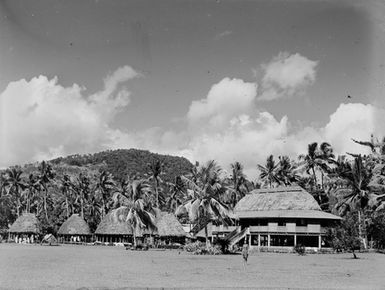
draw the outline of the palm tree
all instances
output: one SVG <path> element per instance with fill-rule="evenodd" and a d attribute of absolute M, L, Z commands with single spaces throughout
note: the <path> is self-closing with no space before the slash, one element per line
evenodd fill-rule
<path fill-rule="evenodd" d="M 322 174 L 322 171 L 329 172 L 331 171 L 331 166 L 336 165 L 336 161 L 334 159 L 334 155 L 330 144 L 326 142 L 321 143 L 320 147 L 318 148 L 318 142 L 314 142 L 308 145 L 308 151 L 306 155 L 300 154 L 298 159 L 303 162 L 299 166 L 303 168 L 306 172 L 308 174 L 313 176 L 315 186 L 317 187 L 318 183 L 316 173 L 316 169 L 320 169 Z M 323 179 L 321 183 L 321 188 L 323 188 Z"/>
<path fill-rule="evenodd" d="M 26 212 L 29 213 L 30 213 L 31 209 L 31 201 L 34 197 L 36 192 L 40 190 L 40 185 L 39 181 L 37 177 L 31 173 L 29 176 L 26 186 L 27 191 L 24 191 L 25 195 L 26 205 Z"/>
<path fill-rule="evenodd" d="M 160 184 L 164 181 L 160 178 L 161 173 L 162 174 L 164 166 L 159 160 L 154 160 L 152 163 L 148 164 L 150 176 L 148 180 L 154 182 L 154 186 L 156 197 L 156 207 L 159 208 L 159 188 Z"/>
<path fill-rule="evenodd" d="M 48 220 L 47 200 L 48 198 L 48 185 L 54 177 L 55 176 L 53 171 L 51 165 L 44 161 L 42 161 L 39 167 L 40 174 L 39 175 L 39 182 L 43 191 L 43 203 L 46 220 Z"/>
<path fill-rule="evenodd" d="M 109 209 L 109 202 L 111 198 L 111 192 L 113 188 L 115 185 L 111 174 L 110 174 L 106 171 L 102 171 L 102 172 L 99 176 L 98 181 L 96 185 L 96 192 L 99 192 L 100 196 L 100 199 L 102 203 L 101 214 L 103 219 Z"/>
<path fill-rule="evenodd" d="M 12 195 L 8 192 L 7 191 L 7 176 L 9 176 L 5 173 L 0 173 L 0 223 L 0 227 L 7 227 L 11 221 L 15 220 L 14 219 L 12 211 L 13 207 L 12 200 Z"/>
<path fill-rule="evenodd" d="M 176 176 L 174 182 L 167 182 L 167 185 L 169 189 L 170 194 L 166 200 L 166 204 L 170 212 L 174 212 L 177 210 L 178 206 L 182 204 L 185 200 L 183 184 L 181 180 L 180 176 Z"/>
<path fill-rule="evenodd" d="M 130 183 L 128 179 L 123 178 L 121 179 L 120 179 L 118 183 L 115 187 L 115 191 L 112 197 L 113 207 L 115 209 L 121 206 L 125 205 L 129 198 Z"/>
<path fill-rule="evenodd" d="M 299 182 L 300 176 L 296 174 L 295 167 L 288 156 L 279 156 L 279 161 L 278 166 L 276 170 L 277 177 L 279 181 L 280 185 L 281 183 L 286 186 Z"/>
<path fill-rule="evenodd" d="M 73 185 L 69 176 L 69 175 L 66 174 L 61 178 L 60 183 L 60 188 L 62 192 L 63 196 L 65 200 L 65 205 L 67 218 L 69 218 L 71 214 L 69 200 L 70 202 L 71 192 L 71 191 L 74 185 Z"/>
<path fill-rule="evenodd" d="M 358 212 L 359 236 L 364 242 L 364 246 L 366 249 L 366 244 L 365 240 L 363 236 L 363 225 L 362 221 L 363 211 L 367 206 L 371 198 L 374 197 L 370 193 L 369 184 L 372 177 L 372 173 L 370 169 L 365 167 L 362 160 L 361 156 L 354 159 L 353 165 L 346 163 L 340 166 L 338 173 L 340 177 L 348 182 L 349 190 L 347 194 L 343 198 L 342 202 L 336 206 L 339 207 L 346 206 L 350 209 L 351 208 L 357 208 Z"/>
<path fill-rule="evenodd" d="M 227 224 L 232 224 L 232 219 L 236 219 L 236 217 L 231 210 L 231 209 L 221 202 L 221 196 L 226 192 L 226 188 L 220 179 L 221 169 L 213 159 L 206 164 L 195 169 L 195 175 L 189 177 L 181 176 L 181 180 L 190 196 L 189 200 L 177 208 L 176 216 L 181 216 L 187 214 L 191 222 L 204 226 L 207 248 L 209 245 L 207 225 L 210 220 L 218 221 Z"/>
<path fill-rule="evenodd" d="M 132 228 L 134 245 L 136 248 L 136 239 L 137 233 L 139 233 L 146 229 L 152 230 L 156 230 L 155 213 L 151 205 L 150 199 L 151 191 L 150 187 L 146 180 L 134 180 L 128 187 L 127 197 L 123 199 L 123 205 L 114 211 L 114 215 L 115 219 L 122 220 L 128 223 L 131 228 Z"/>
<path fill-rule="evenodd" d="M 257 166 L 260 171 L 261 172 L 259 176 L 261 180 L 265 185 L 268 184 L 270 188 L 275 184 L 280 184 L 280 181 L 278 177 L 277 172 L 278 164 L 275 163 L 273 155 L 271 155 L 267 158 L 266 163 L 266 164 L 267 165 L 263 166 L 259 164 Z"/>
<path fill-rule="evenodd" d="M 243 167 L 241 163 L 237 162 L 231 164 L 232 174 L 230 178 L 230 184 L 227 188 L 230 195 L 231 204 L 232 208 L 234 208 L 237 202 L 248 193 L 249 190 L 246 181 L 246 177 L 244 173 L 243 172 Z"/>
<path fill-rule="evenodd" d="M 21 216 L 20 215 L 21 201 L 21 192 L 26 188 L 26 184 L 24 182 L 21 177 L 22 173 L 21 169 L 17 168 L 7 169 L 6 174 L 7 174 L 4 185 L 6 187 L 8 187 L 8 194 L 15 199 L 16 203 L 16 209 L 17 217 Z"/>
<path fill-rule="evenodd" d="M 90 192 L 90 181 L 87 175 L 85 175 L 82 173 L 80 173 L 75 182 L 73 185 L 74 193 L 75 191 L 76 197 L 75 201 L 80 207 L 80 209 L 81 217 L 84 218 L 84 211 L 86 204 L 86 202 L 89 196 Z"/>

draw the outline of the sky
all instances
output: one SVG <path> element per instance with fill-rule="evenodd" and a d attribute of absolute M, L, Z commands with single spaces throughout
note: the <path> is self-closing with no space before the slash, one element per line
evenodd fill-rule
<path fill-rule="evenodd" d="M 256 165 L 264 163 L 268 154 L 296 156 L 306 152 L 308 143 L 328 141 L 337 154 L 366 153 L 366 149 L 353 143 L 350 138 L 368 140 L 373 132 L 379 139 L 384 135 L 385 43 L 385 4 L 381 1 L 234 1 L 227 0 L 185 1 L 168 0 L 160 1 L 80 1 L 15 0 L 0 2 L 0 168 L 78 153 L 92 153 L 108 149 L 136 148 L 186 157 L 193 162 L 215 159 L 226 169 L 235 161 L 242 162 L 249 176 L 256 175 Z"/>

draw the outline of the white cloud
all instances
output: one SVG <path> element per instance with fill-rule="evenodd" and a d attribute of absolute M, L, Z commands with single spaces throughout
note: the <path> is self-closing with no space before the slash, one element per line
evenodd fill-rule
<path fill-rule="evenodd" d="M 312 61 L 297 53 L 290 55 L 286 52 L 281 53 L 275 57 L 267 64 L 263 65 L 264 75 L 262 79 L 260 100 L 264 100 L 268 101 L 281 98 L 290 97 L 296 95 L 302 95 L 308 86 L 314 83 L 316 75 L 316 66 L 318 65 L 318 61 Z"/>
<path fill-rule="evenodd" d="M 336 111 L 330 115 L 330 119 L 324 130 L 325 138 L 333 144 L 335 150 L 341 154 L 345 154 L 346 152 L 355 153 L 360 153 L 365 154 L 369 153 L 369 148 L 355 143 L 350 139 L 354 139 L 364 141 L 369 141 L 372 133 L 376 136 L 379 137 L 383 136 L 385 127 L 385 110 L 374 106 L 370 104 L 352 103 L 340 104 Z"/>
<path fill-rule="evenodd" d="M 238 79 L 225 78 L 218 83 L 212 86 L 206 98 L 191 103 L 187 116 L 190 125 L 194 128 L 201 128 L 203 126 L 218 130 L 227 124 L 229 120 L 243 113 L 248 112 L 252 109 L 257 92 L 257 85 L 254 83 L 248 83 Z"/>
<path fill-rule="evenodd" d="M 234 32 L 230 30 L 226 30 L 222 32 L 217 34 L 214 38 L 216 40 L 218 40 L 230 35 Z"/>
<path fill-rule="evenodd" d="M 128 105 L 130 92 L 125 88 L 117 89 L 120 84 L 139 75 L 131 68 L 126 66 L 119 69 L 104 80 L 105 86 L 103 90 L 89 97 L 84 95 L 85 89 L 75 84 L 70 87 L 59 86 L 57 77 L 50 80 L 44 76 L 35 77 L 28 81 L 23 79 L 9 84 L 0 96 L 1 101 L 2 123 L 0 130 L 0 153 L 2 157 L 0 166 L 5 166 L 50 158 L 61 155 L 76 153 L 91 152 L 109 147 L 111 142 L 110 138 L 114 130 L 110 128 L 110 123 L 121 108 Z"/>
<path fill-rule="evenodd" d="M 126 148 L 141 148 L 161 153 L 184 156 L 193 162 L 197 160 L 202 162 L 215 158 L 224 168 L 228 168 L 231 162 L 239 161 L 244 164 L 246 173 L 252 178 L 256 177 L 256 164 L 264 163 L 268 154 L 296 156 L 306 152 L 308 143 L 327 141 L 333 146 L 337 154 L 351 153 L 367 153 L 365 147 L 354 144 L 350 139 L 369 140 L 371 132 L 378 136 L 383 134 L 385 125 L 385 110 L 375 106 L 357 103 L 341 104 L 330 116 L 329 122 L 323 126 L 294 127 L 286 116 L 278 119 L 269 112 L 256 106 L 257 85 L 240 79 L 225 78 L 212 86 L 205 98 L 191 102 L 186 115 L 187 123 L 186 127 L 179 131 L 155 127 L 135 132 L 114 129 L 111 124 L 118 113 L 130 103 L 130 91 L 124 86 L 127 81 L 140 75 L 131 68 L 126 66 L 118 69 L 104 80 L 104 89 L 90 96 L 86 95 L 85 89 L 75 84 L 69 87 L 60 86 L 56 77 L 50 80 L 44 76 L 35 77 L 29 81 L 23 80 L 10 83 L 0 97 L 1 103 L 0 144 L 1 166 L 5 166 L 78 153 L 88 153 L 107 149 Z M 313 81 L 315 76 L 314 70 L 298 69 L 297 77 L 276 74 L 276 65 L 272 65 L 266 72 L 266 79 L 275 80 L 284 91 L 296 90 Z M 298 55 L 281 57 L 281 64 L 296 63 L 295 59 L 307 59 Z M 280 60 L 273 62 L 279 67 Z M 295 60 L 284 61 L 291 58 Z"/>

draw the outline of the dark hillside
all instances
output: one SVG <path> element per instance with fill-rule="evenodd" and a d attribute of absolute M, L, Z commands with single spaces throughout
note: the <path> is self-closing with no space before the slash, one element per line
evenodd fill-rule
<path fill-rule="evenodd" d="M 160 160 L 164 165 L 164 174 L 162 178 L 166 181 L 174 181 L 175 176 L 188 173 L 192 166 L 192 165 L 186 158 L 174 156 L 157 154 L 146 150 L 130 149 L 120 149 L 116 150 L 110 150 L 88 155 L 73 155 L 66 157 L 61 157 L 50 161 L 51 163 L 56 164 L 63 163 L 68 165 L 84 167 L 82 166 L 104 164 L 106 168 L 105 169 L 111 173 L 117 181 L 123 177 L 136 175 L 141 177 L 145 177 L 149 170 L 147 165 L 155 160 Z"/>

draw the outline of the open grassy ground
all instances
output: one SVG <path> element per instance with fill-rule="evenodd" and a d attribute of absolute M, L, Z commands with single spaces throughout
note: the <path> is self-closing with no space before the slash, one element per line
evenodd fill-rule
<path fill-rule="evenodd" d="M 127 251 L 120 247 L 82 246 L 61 246 L 55 247 L 32 245 L 0 244 L 0 289 L 75 289 L 79 288 L 102 289 L 111 289 L 129 287 L 202 287 L 210 289 L 215 288 L 264 288 L 343 289 L 385 289 L 385 255 L 372 253 L 364 254 L 359 254 L 360 260 L 352 260 L 350 254 L 326 255 L 311 255 L 301 256 L 290 254 L 259 253 L 251 256 L 246 271 L 243 268 L 241 255 L 203 256 L 195 256 L 184 252 L 172 251 L 159 251 L 151 250 L 146 252 L 132 251 Z"/>

